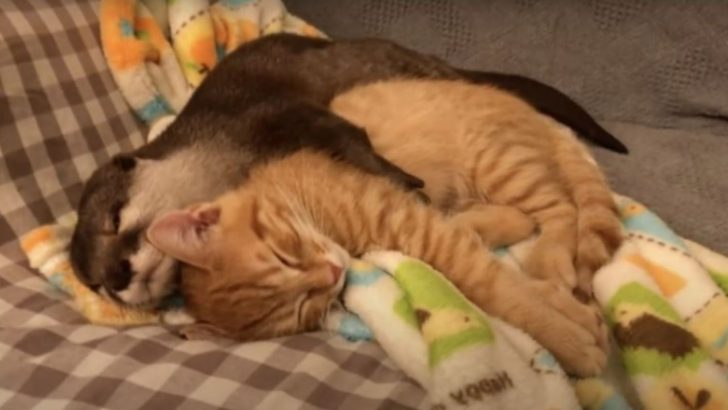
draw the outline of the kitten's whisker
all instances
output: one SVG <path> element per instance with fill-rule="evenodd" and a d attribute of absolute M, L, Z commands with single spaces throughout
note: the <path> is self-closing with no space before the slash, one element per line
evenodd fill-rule
<path fill-rule="evenodd" d="M 309 291 L 300 296 L 296 303 L 296 306 L 294 310 L 294 314 L 296 315 L 296 328 L 299 329 L 302 327 L 304 318 L 303 311 L 304 304 L 309 300 Z"/>

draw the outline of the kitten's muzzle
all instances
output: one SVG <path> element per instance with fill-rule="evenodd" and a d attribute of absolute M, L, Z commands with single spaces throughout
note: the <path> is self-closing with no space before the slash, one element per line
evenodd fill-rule
<path fill-rule="evenodd" d="M 340 266 L 330 262 L 328 263 L 332 278 L 332 285 L 337 285 L 340 280 L 343 274 L 343 268 Z"/>

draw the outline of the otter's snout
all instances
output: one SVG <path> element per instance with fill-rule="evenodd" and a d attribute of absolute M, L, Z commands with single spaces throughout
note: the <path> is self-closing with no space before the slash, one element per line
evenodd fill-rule
<path fill-rule="evenodd" d="M 106 284 L 110 291 L 119 292 L 128 288 L 133 276 L 133 272 L 131 264 L 129 260 L 123 259 L 114 267 L 107 271 L 106 280 Z"/>

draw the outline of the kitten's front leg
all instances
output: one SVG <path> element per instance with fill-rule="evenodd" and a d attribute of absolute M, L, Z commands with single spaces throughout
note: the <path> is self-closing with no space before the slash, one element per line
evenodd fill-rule
<path fill-rule="evenodd" d="M 415 202 L 403 192 L 392 189 L 384 189 L 378 195 L 393 202 L 386 203 L 378 202 L 360 217 L 366 217 L 369 229 L 363 230 L 368 236 L 368 250 L 386 249 L 397 250 L 426 262 L 441 272 L 473 302 L 487 313 L 498 317 L 527 332 L 543 346 L 554 354 L 568 371 L 572 371 L 581 376 L 591 376 L 599 373 L 606 362 L 606 335 L 600 321 L 592 309 L 579 303 L 570 293 L 560 286 L 549 282 L 524 277 L 501 262 L 492 253 L 484 251 L 484 244 L 472 230 L 450 222 L 434 209 Z M 368 185 L 369 196 L 375 191 L 376 186 Z"/>

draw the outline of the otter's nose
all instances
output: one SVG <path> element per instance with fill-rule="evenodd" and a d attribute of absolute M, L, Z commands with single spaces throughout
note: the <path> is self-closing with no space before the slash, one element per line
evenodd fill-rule
<path fill-rule="evenodd" d="M 110 271 L 107 277 L 107 284 L 110 289 L 115 292 L 121 291 L 127 288 L 131 282 L 132 274 L 132 268 L 130 262 L 127 260 L 122 260 L 119 264 L 116 269 Z"/>

